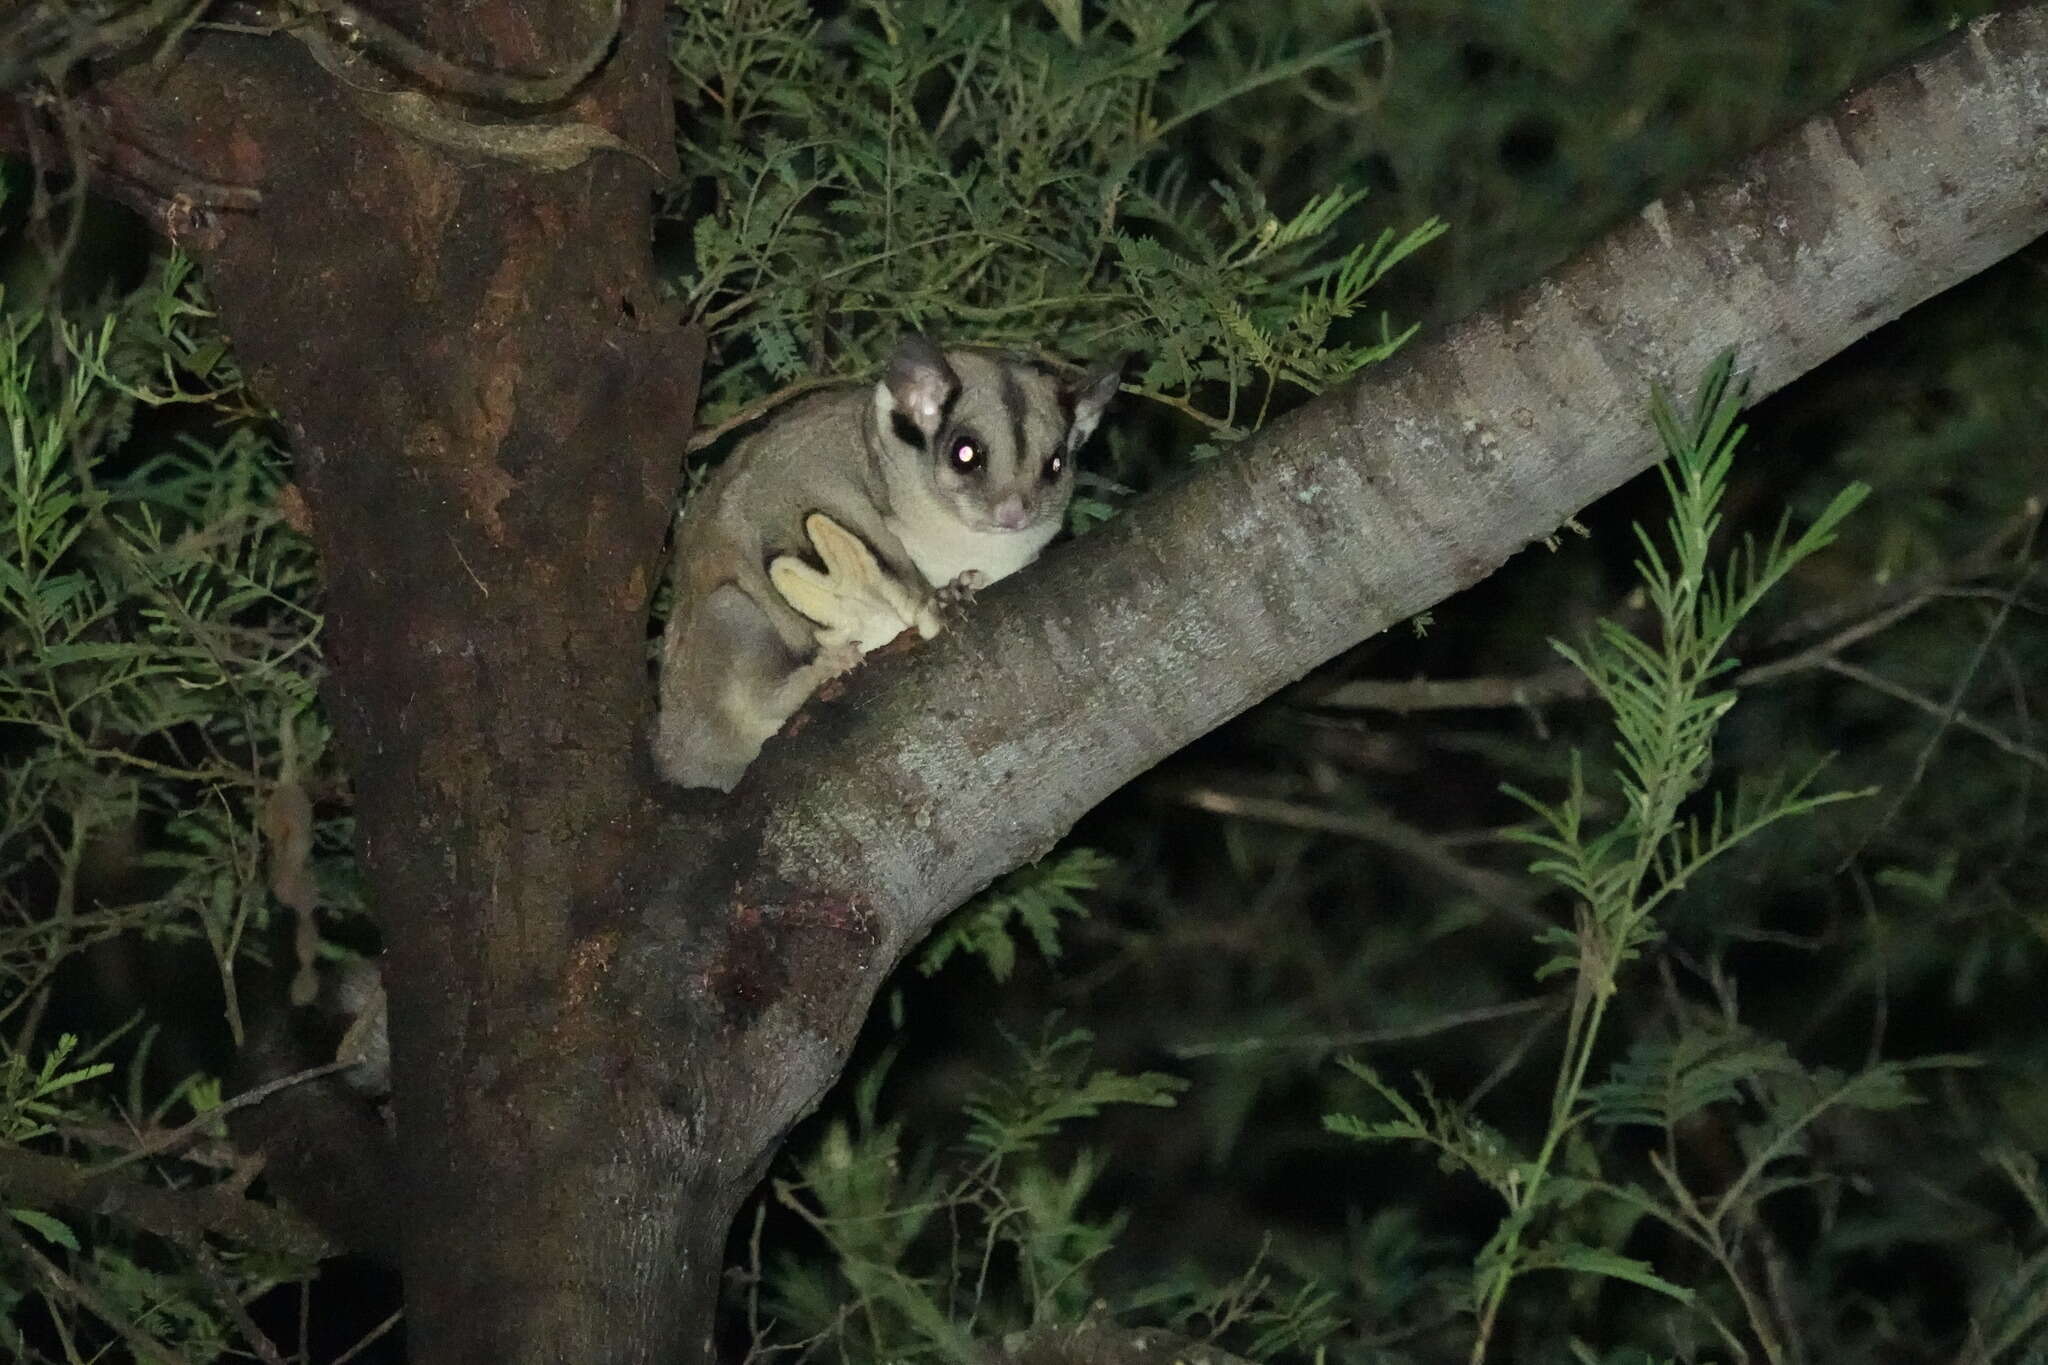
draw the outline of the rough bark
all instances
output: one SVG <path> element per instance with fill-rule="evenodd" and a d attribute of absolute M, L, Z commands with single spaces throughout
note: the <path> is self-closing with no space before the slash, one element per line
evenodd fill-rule
<path fill-rule="evenodd" d="M 337 80 L 295 38 L 202 33 L 168 73 L 142 68 L 104 74 L 80 101 L 113 144 L 185 170 L 155 201 L 159 226 L 200 250 L 206 278 L 253 383 L 285 419 L 323 562 L 331 709 L 355 785 L 362 862 L 384 938 L 394 1032 L 400 1187 L 374 1196 L 407 1212 L 400 1247 L 412 1344 L 419 1361 L 672 1359 L 687 1335 L 702 1353 L 723 1234 L 740 1186 L 698 1121 L 691 1044 L 653 1036 L 605 980 L 654 863 L 690 850 L 690 835 L 663 829 L 639 752 L 649 699 L 644 669 L 645 619 L 694 396 L 701 344 L 658 305 L 649 250 L 652 162 L 673 165 L 673 136 L 659 6 L 634 4 L 606 68 L 545 120 L 612 130 L 642 154 L 603 153 L 545 172 L 424 141 L 379 118 L 357 87 L 392 83 L 371 59 Z M 544 72 L 587 45 L 600 5 L 446 4 L 421 4 L 391 18 L 424 45 L 483 71 Z M 231 188 L 243 209 L 194 208 L 189 183 Z"/>
<path fill-rule="evenodd" d="M 669 1361 L 707 1354 L 724 1228 L 776 1142 L 835 1076 L 882 976 L 937 918 L 998 872 L 1040 852 L 1113 787 L 1343 648 L 1472 582 L 1654 457 L 1643 406 L 1652 381 L 1682 387 L 1731 344 L 1766 392 L 2048 228 L 2048 5 L 1990 19 L 1775 143 L 1723 181 L 1653 207 L 1550 279 L 1278 423 L 1236 453 L 989 595 L 964 627 L 910 657 L 874 660 L 769 749 L 729 801 L 663 790 L 645 758 L 644 614 L 693 391 L 697 347 L 652 304 L 647 167 L 611 151 L 555 173 L 475 161 L 372 119 L 290 40 L 207 33 L 172 72 L 105 76 L 90 97 L 123 144 L 236 193 L 195 217 L 192 196 L 159 196 L 157 222 L 204 247 L 207 275 L 246 366 L 290 427 L 327 575 L 332 704 L 354 776 L 365 872 L 388 945 L 408 1329 L 418 1361 Z M 586 6 L 423 2 L 407 8 L 408 33 L 494 70 L 541 71 L 588 32 Z M 559 112 L 614 133 L 659 163 L 670 155 L 656 8 L 632 3 L 616 53 Z"/>

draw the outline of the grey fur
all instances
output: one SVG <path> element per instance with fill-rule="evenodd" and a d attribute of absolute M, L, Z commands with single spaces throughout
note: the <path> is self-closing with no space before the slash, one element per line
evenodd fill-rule
<path fill-rule="evenodd" d="M 665 774 L 678 784 L 730 790 L 758 751 L 821 682 L 857 663 L 860 652 L 894 636 L 893 616 L 879 629 L 831 635 L 791 606 L 770 580 L 768 564 L 783 556 L 815 557 L 804 519 L 821 512 L 863 542 L 905 601 L 921 604 L 902 624 L 936 631 L 935 590 L 996 581 L 1029 563 L 1058 530 L 1074 484 L 1073 455 L 1117 389 L 1116 370 L 1092 376 L 1076 390 L 1031 361 L 971 349 L 940 350 L 914 334 L 899 344 L 878 385 L 830 390 L 797 403 L 745 441 L 693 499 L 677 531 L 674 608 L 664 637 L 655 756 Z M 966 471 L 955 457 L 963 443 L 974 449 Z"/>

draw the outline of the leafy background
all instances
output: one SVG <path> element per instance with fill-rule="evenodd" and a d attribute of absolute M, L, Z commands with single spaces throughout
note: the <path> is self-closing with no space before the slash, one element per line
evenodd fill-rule
<path fill-rule="evenodd" d="M 1649 477 L 1581 515 L 1582 528 L 1196 744 L 1090 815 L 1065 847 L 966 906 L 899 975 L 837 1097 L 794 1140 L 731 1246 L 729 1349 L 798 1358 L 897 1360 L 1028 1351 L 1034 1328 L 1157 1325 L 1256 1359 L 1602 1361 L 2028 1361 L 2048 1359 L 2042 967 L 2044 598 L 2036 578 L 2048 404 L 2048 258 L 2038 246 L 1930 304 L 1753 411 L 1738 445 L 1717 404 L 1669 396 L 1674 489 Z M 1531 278 L 1613 222 L 1987 6 L 1809 0 L 1187 4 L 1177 0 L 845 3 L 731 0 L 677 8 L 672 50 L 686 177 L 667 194 L 657 248 L 679 298 L 713 333 L 699 469 L 751 413 L 821 375 L 862 370 L 911 324 L 1084 360 L 1134 351 L 1130 390 L 1095 446 L 1075 530 L 1437 321 Z M 238 1044 L 312 977 L 376 949 L 349 858 L 350 796 L 319 710 L 318 597 L 277 431 L 212 331 L 201 280 L 67 180 L 10 165 L 0 214 L 0 408 L 10 447 L 0 495 L 0 1125 L 9 1151 L 129 1164 L 174 1187 L 235 1179 L 233 1150 L 210 1128 Z M 0 1308 L 20 1358 L 248 1358 L 255 1329 L 293 1359 L 395 1359 L 392 1284 L 353 1260 L 315 1265 L 215 1239 L 192 1245 L 25 1203 L 0 1220 Z M 1658 901 L 1686 822 L 1778 811 L 1763 781 L 1812 773 L 1811 794 L 1866 793 L 1767 823 Z M 1706 589 L 1749 533 L 1775 586 L 1719 642 Z M 1553 637 L 1578 647 L 1598 687 L 1549 648 Z M 1643 581 L 1643 525 L 1669 576 Z"/>

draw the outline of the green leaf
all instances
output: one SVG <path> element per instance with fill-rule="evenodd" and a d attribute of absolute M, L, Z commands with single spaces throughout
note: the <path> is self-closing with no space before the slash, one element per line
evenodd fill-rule
<path fill-rule="evenodd" d="M 995 1079 L 977 1089 L 962 1108 L 970 1121 L 966 1144 L 999 1159 L 1033 1151 L 1071 1121 L 1095 1117 L 1106 1106 L 1118 1103 L 1170 1108 L 1189 1082 L 1165 1073 L 1123 1073 L 1101 1068 L 1083 1077 L 1079 1069 L 1087 1058 L 1093 1036 L 1082 1028 L 1048 1037 L 1033 1047 L 1020 1049 L 1022 1065 L 1018 1073 Z"/>
<path fill-rule="evenodd" d="M 1525 1264 L 1526 1269 L 1551 1268 L 1599 1275 L 1641 1285 L 1689 1306 L 1694 1300 L 1694 1292 L 1656 1275 L 1648 1263 L 1624 1256 L 1609 1250 L 1573 1243 L 1545 1244 L 1533 1250 Z"/>
<path fill-rule="evenodd" d="M 8 1208 L 10 1217 L 34 1230 L 49 1241 L 73 1252 L 80 1251 L 80 1245 L 74 1233 L 65 1223 L 41 1211 L 25 1208 Z"/>
<path fill-rule="evenodd" d="M 926 944 L 919 959 L 919 971 L 928 976 L 942 969 L 957 952 L 979 956 L 997 982 L 1007 980 L 1016 963 L 1016 938 L 1020 931 L 1029 936 L 1040 954 L 1050 960 L 1059 956 L 1061 919 L 1087 916 L 1088 910 L 1076 893 L 1096 889 L 1115 863 L 1097 850 L 1077 847 L 1011 873 L 949 917 Z"/>
<path fill-rule="evenodd" d="M 1600 1123 L 1669 1128 L 1713 1104 L 1738 1101 L 1742 1082 L 1770 1075 L 1796 1073 L 1799 1069 L 1781 1042 L 1756 1037 L 1737 1027 L 1720 1030 L 1692 1030 L 1669 1042 L 1646 1039 L 1632 1045 L 1626 1057 L 1613 1063 L 1609 1081 L 1588 1091 L 1593 1117 Z"/>
<path fill-rule="evenodd" d="M 1047 10 L 1054 18 L 1062 33 L 1070 43 L 1079 46 L 1084 40 L 1080 0 L 1041 0 Z"/>

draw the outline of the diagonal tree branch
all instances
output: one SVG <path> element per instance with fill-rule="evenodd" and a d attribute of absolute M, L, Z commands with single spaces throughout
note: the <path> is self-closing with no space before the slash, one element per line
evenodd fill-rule
<path fill-rule="evenodd" d="M 2048 231 L 2048 6 L 2035 4 L 1985 19 L 1769 144 L 1726 177 L 1652 205 L 1557 273 L 1280 420 L 1198 475 L 990 593 L 967 626 L 908 657 L 870 663 L 837 701 L 816 705 L 798 737 L 771 743 L 735 797 L 760 828 L 762 874 L 825 887 L 870 912 L 878 943 L 856 988 L 865 991 L 937 918 L 1002 871 L 1044 852 L 1082 813 L 1152 764 L 1350 645 L 1462 589 L 1655 460 L 1646 402 L 1653 383 L 1684 390 L 1721 349 L 1736 346 L 1758 396 L 1774 391 L 1886 322 Z"/>

